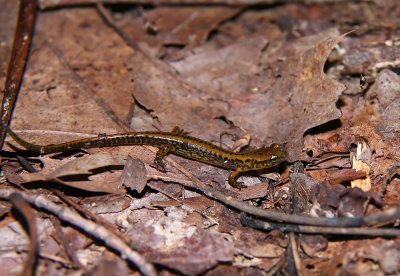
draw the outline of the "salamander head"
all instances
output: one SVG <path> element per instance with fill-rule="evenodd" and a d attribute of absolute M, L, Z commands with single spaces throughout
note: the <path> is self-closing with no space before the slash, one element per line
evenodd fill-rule
<path fill-rule="evenodd" d="M 260 149 L 255 152 L 255 162 L 254 166 L 258 169 L 267 168 L 275 166 L 284 161 L 287 155 L 284 145 L 276 144 L 274 143 L 267 147 L 260 148 Z"/>

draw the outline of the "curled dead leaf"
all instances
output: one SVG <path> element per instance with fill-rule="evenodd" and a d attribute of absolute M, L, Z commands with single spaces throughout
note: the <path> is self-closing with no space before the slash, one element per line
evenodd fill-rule
<path fill-rule="evenodd" d="M 87 155 L 81 158 L 77 158 L 69 162 L 58 168 L 49 174 L 46 178 L 50 180 L 59 178 L 63 176 L 73 175 L 92 174 L 95 169 L 111 166 L 120 166 L 125 164 L 125 160 L 122 158 L 116 157 L 106 154 L 95 154 L 91 155 Z"/>
<path fill-rule="evenodd" d="M 114 157 L 107 154 L 93 154 L 72 160 L 54 169 L 44 169 L 40 172 L 27 174 L 22 174 L 21 176 L 26 182 L 43 181 L 54 181 L 61 184 L 83 190 L 95 192 L 116 193 L 124 192 L 115 183 L 103 174 L 96 174 L 102 177 L 94 177 L 87 179 L 87 176 L 90 176 L 94 175 L 96 170 L 100 169 L 104 169 L 108 167 L 121 166 L 125 163 L 125 159 L 118 157 Z M 86 176 L 86 177 L 83 181 L 81 176 Z"/>

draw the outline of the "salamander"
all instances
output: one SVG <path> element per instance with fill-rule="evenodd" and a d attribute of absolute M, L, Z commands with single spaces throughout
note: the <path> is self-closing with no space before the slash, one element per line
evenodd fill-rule
<path fill-rule="evenodd" d="M 11 137 L 19 144 L 30 151 L 42 155 L 80 149 L 107 147 L 133 145 L 149 145 L 159 148 L 154 161 L 155 166 L 159 169 L 165 171 L 165 164 L 163 160 L 165 156 L 171 153 L 182 157 L 223 168 L 231 170 L 228 180 L 228 182 L 232 187 L 239 188 L 243 188 L 243 183 L 236 180 L 240 173 L 251 171 L 256 171 L 277 166 L 280 163 L 286 158 L 286 152 L 283 146 L 275 144 L 246 152 L 234 152 L 194 137 L 187 135 L 184 131 L 177 127 L 170 132 L 131 132 L 108 135 L 100 135 L 95 137 L 80 139 L 58 144 L 40 145 L 33 144 L 23 139 L 10 129 L 7 130 Z"/>

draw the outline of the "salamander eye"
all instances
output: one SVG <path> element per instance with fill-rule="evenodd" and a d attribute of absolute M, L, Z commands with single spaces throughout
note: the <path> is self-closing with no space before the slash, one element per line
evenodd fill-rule
<path fill-rule="evenodd" d="M 271 157 L 271 161 L 272 159 L 273 161 L 278 159 L 278 156 L 274 155 L 272 155 Z"/>

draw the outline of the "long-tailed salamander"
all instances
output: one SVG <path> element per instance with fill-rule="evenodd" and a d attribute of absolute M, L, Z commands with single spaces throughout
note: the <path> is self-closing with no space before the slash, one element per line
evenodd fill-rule
<path fill-rule="evenodd" d="M 159 148 L 154 161 L 157 168 L 165 170 L 165 166 L 163 159 L 166 155 L 171 153 L 189 159 L 198 161 L 231 170 L 228 181 L 231 186 L 238 188 L 242 187 L 243 183 L 236 181 L 240 173 L 251 171 L 255 171 L 276 166 L 284 160 L 286 156 L 286 152 L 282 146 L 278 144 L 272 144 L 268 147 L 264 147 L 246 152 L 233 152 L 197 138 L 186 135 L 181 129 L 175 127 L 172 132 L 132 132 L 109 135 L 102 135 L 91 138 L 80 139 L 58 144 L 40 145 L 33 144 L 26 141 L 20 137 L 10 129 L 7 131 L 16 142 L 30 151 L 41 155 L 78 149 L 133 145 L 149 145 Z"/>

